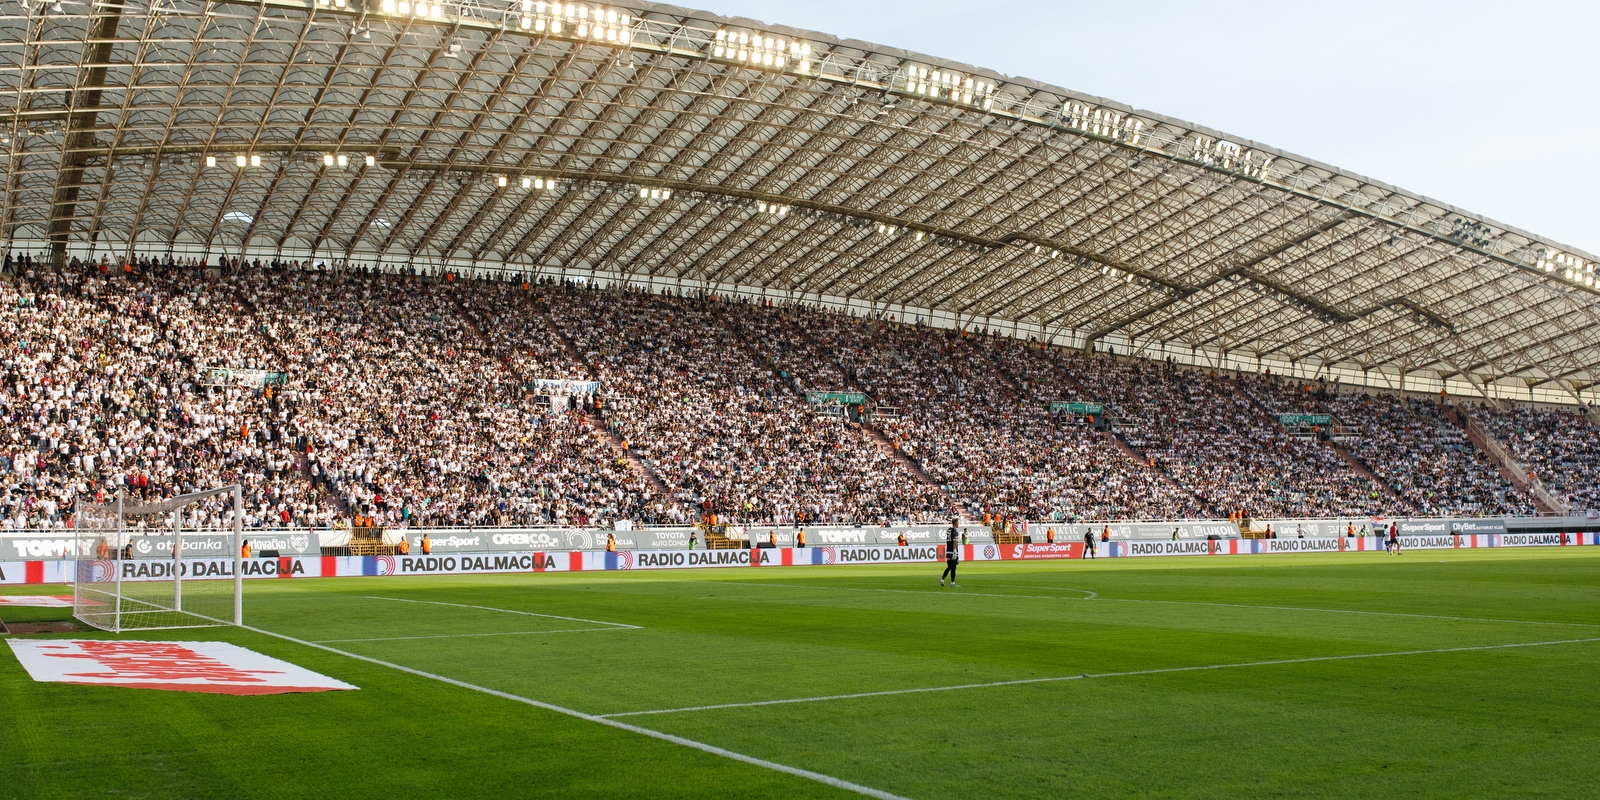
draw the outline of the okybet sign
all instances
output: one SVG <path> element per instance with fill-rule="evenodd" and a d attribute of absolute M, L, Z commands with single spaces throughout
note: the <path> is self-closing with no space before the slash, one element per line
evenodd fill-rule
<path fill-rule="evenodd" d="M 1506 534 L 1506 527 L 1504 518 L 1448 518 L 1446 519 L 1409 519 L 1397 521 L 1400 536 L 1439 536 L 1481 534 Z"/>

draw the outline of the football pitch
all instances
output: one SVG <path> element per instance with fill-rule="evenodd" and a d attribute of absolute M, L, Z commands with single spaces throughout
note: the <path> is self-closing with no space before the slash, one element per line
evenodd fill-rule
<path fill-rule="evenodd" d="M 124 638 L 230 641 L 361 687 L 359 691 L 243 697 L 37 683 L 0 647 L 0 798 L 337 797 L 907 797 L 1593 797 L 1599 784 L 1600 548 L 1422 552 L 963 564 L 959 590 L 936 585 L 941 564 L 246 582 L 246 629 L 220 628 L 128 634 Z M 67 618 L 69 609 L 5 609 L 6 622 Z"/>

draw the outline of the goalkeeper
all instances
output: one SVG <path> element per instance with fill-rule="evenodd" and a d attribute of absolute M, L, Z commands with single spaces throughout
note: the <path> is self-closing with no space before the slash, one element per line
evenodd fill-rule
<path fill-rule="evenodd" d="M 956 520 L 952 517 L 950 526 L 947 531 L 946 554 L 946 567 L 941 576 L 940 583 L 942 587 L 945 583 L 945 577 L 948 576 L 951 587 L 958 587 L 956 581 L 956 571 L 960 558 L 960 550 L 961 544 L 956 525 Z"/>

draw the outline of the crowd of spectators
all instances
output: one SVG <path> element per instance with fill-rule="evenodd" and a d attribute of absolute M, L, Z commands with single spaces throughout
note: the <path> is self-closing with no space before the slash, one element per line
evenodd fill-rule
<path fill-rule="evenodd" d="M 1576 514 L 1600 509 L 1600 427 L 1580 409 L 1539 406 L 1510 406 L 1503 410 L 1475 409 L 1472 415 L 1527 468 L 1530 478 L 1536 480 Z"/>
<path fill-rule="evenodd" d="M 1041 347 L 983 329 L 956 331 L 832 311 L 674 291 L 655 293 L 570 283 L 479 281 L 406 270 L 334 269 L 295 262 L 74 261 L 62 270 L 7 257 L 0 286 L 0 404 L 0 528 L 66 527 L 78 499 L 159 499 L 234 483 L 243 485 L 245 523 L 252 526 L 614 524 L 931 522 L 952 513 L 1042 521 L 1394 514 L 1499 514 L 1532 509 L 1434 402 L 1341 392 L 1336 385 L 1178 368 L 1175 364 Z M 1596 507 L 1597 431 L 1582 415 L 1553 409 L 1520 409 L 1485 416 L 1485 424 L 1556 493 L 1582 509 Z M 1363 432 L 1348 446 L 1391 491 L 1363 475 L 1320 435 L 1295 435 L 1275 419 L 1282 413 L 1329 413 Z M 190 508 L 186 525 L 225 525 L 230 507 L 221 498 Z M 553 398 L 540 390 L 544 380 L 598 381 L 596 394 Z M 1101 402 L 1104 414 L 1052 413 L 1056 401 Z M 843 393 L 822 407 L 807 401 L 807 392 Z"/>
<path fill-rule="evenodd" d="M 484 337 L 463 310 L 456 281 L 383 273 L 280 270 L 246 275 L 248 298 L 287 359 L 288 394 L 301 410 L 311 474 L 330 488 L 342 506 L 380 525 L 492 525 L 537 524 L 608 525 L 619 519 L 638 519 L 654 496 L 578 408 L 542 414 L 532 386 L 558 349 L 552 330 L 537 328 L 538 316 L 492 340 Z M 506 313 L 510 299 L 490 291 L 484 320 Z M 571 377 L 569 364 L 555 370 Z"/>
<path fill-rule="evenodd" d="M 730 317 L 765 311 L 752 304 L 731 305 L 714 297 L 563 287 L 550 301 L 555 319 L 598 373 L 607 421 L 673 493 L 665 512 L 673 522 L 714 517 L 732 523 L 801 524 L 938 520 L 949 503 L 939 492 L 920 483 L 909 469 L 873 443 L 856 421 L 817 413 L 757 344 L 738 332 Z"/>
<path fill-rule="evenodd" d="M 1131 446 L 1192 491 L 1217 515 L 1261 518 L 1374 514 L 1395 509 L 1377 485 L 1363 477 L 1323 440 L 1293 436 L 1249 390 L 1270 386 L 1272 381 L 1251 376 L 1231 376 L 1201 369 L 1182 369 L 1172 363 L 1099 355 L 1068 358 L 1062 363 L 1078 384 L 1095 387 L 1115 415 Z"/>
<path fill-rule="evenodd" d="M 1351 446 L 1352 451 L 1419 513 L 1426 515 L 1474 515 L 1534 513 L 1533 503 L 1516 489 L 1469 439 L 1464 429 L 1449 418 L 1450 408 L 1433 399 L 1362 393 L 1339 393 L 1330 399 L 1327 406 L 1342 420 L 1360 426 L 1363 434 Z"/>
<path fill-rule="evenodd" d="M 741 314 L 749 340 L 770 343 L 775 364 L 800 388 L 810 391 L 861 392 L 869 396 L 877 412 L 874 423 L 975 519 L 980 516 L 1045 520 L 1191 517 L 1201 512 L 1192 495 L 1166 481 L 1116 446 L 1110 436 L 1081 420 L 1050 414 L 1050 400 L 1071 397 L 1058 383 L 1038 383 L 1030 389 L 1008 375 L 999 364 L 1021 372 L 1046 368 L 1053 356 L 1010 339 L 900 324 L 894 320 L 798 309 L 761 307 Z"/>
<path fill-rule="evenodd" d="M 271 349 L 247 319 L 227 283 L 203 280 L 198 264 L 147 260 L 126 270 L 75 262 L 64 273 L 18 264 L 14 279 L 0 282 L 0 307 L 9 319 L 0 329 L 0 412 L 7 422 L 0 438 L 0 491 L 4 491 L 4 528 L 64 527 L 80 497 L 100 502 L 122 490 L 135 501 L 151 501 L 237 482 L 242 484 L 248 524 L 315 524 L 329 521 L 286 441 L 281 399 L 266 389 L 213 384 L 210 369 L 225 365 L 244 370 L 270 366 Z M 190 508 L 185 525 L 221 524 L 229 509 L 219 500 Z"/>

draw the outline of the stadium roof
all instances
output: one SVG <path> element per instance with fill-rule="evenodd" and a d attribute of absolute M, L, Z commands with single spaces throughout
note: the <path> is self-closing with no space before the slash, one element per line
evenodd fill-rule
<path fill-rule="evenodd" d="M 0 145 L 4 176 L 3 225 L 8 244 L 73 252 L 314 254 L 320 258 L 502 266 L 521 272 L 564 270 L 753 288 L 785 296 L 848 298 L 880 308 L 930 309 L 949 319 L 1007 320 L 1060 341 L 1110 340 L 1358 370 L 1408 371 L 1573 396 L 1600 376 L 1594 256 L 1365 177 L 1206 128 L 1087 95 L 887 47 L 669 6 L 562 4 L 516 0 L 413 5 L 402 0 L 128 0 L 50 0 L 7 5 L 0 26 Z"/>

